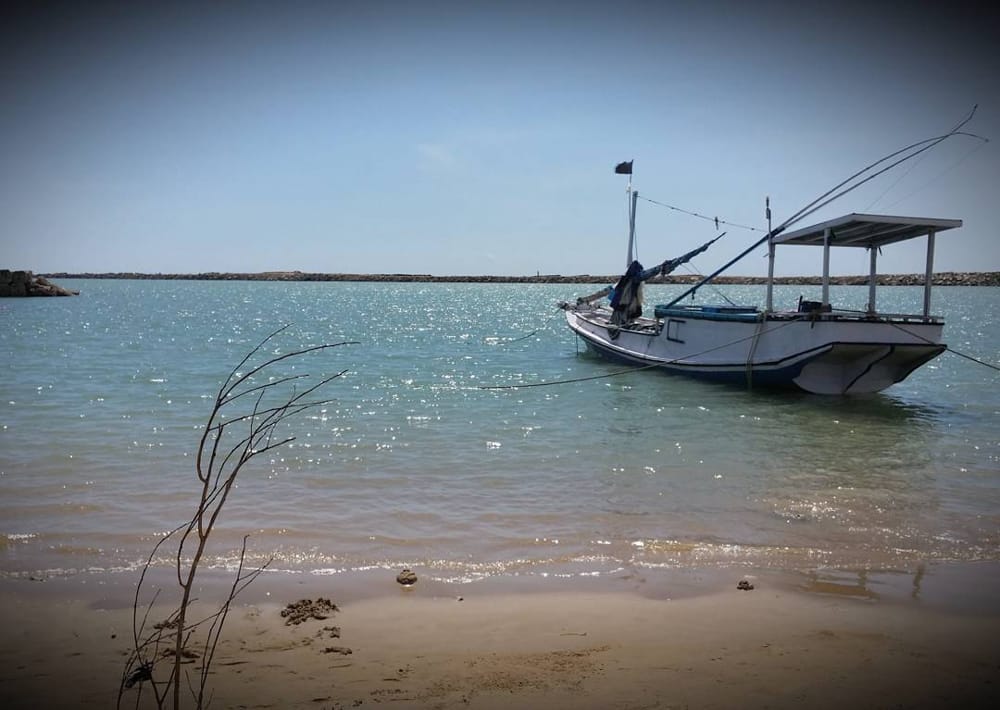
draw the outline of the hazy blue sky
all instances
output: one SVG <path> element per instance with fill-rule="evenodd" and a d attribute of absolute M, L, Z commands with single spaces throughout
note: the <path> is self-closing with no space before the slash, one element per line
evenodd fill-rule
<path fill-rule="evenodd" d="M 626 231 L 624 179 L 612 173 L 617 161 L 635 159 L 635 185 L 645 197 L 742 224 L 763 227 L 766 194 L 779 221 L 858 168 L 905 144 L 948 131 L 978 102 L 979 112 L 966 129 L 991 138 L 988 144 L 961 137 L 817 215 L 815 220 L 853 211 L 964 219 L 966 227 L 939 236 L 936 265 L 941 270 L 1000 270 L 1000 23 L 988 7 L 962 3 L 871 3 L 467 2 L 29 4 L 3 11 L 0 50 L 0 266 L 39 271 L 302 271 L 455 274 L 613 273 L 623 268 Z M 714 234 L 714 225 L 640 201 L 638 223 L 639 256 L 647 265 L 690 249 Z M 923 241 L 884 250 L 882 272 L 923 271 Z M 707 272 L 753 240 L 757 234 L 731 228 L 727 237 L 694 263 Z M 780 274 L 819 273 L 819 250 L 788 248 L 778 252 Z M 867 254 L 853 250 L 833 263 L 839 273 L 866 273 Z M 755 254 L 731 273 L 764 274 L 766 260 Z"/>

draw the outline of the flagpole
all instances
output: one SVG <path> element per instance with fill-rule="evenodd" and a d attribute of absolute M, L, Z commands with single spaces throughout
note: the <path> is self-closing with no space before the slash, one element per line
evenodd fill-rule
<path fill-rule="evenodd" d="M 628 249 L 626 267 L 626 272 L 634 259 L 635 214 L 638 192 L 633 190 L 632 184 L 633 160 L 618 163 L 615 167 L 615 174 L 628 174 L 628 180 L 626 193 L 627 201 L 627 209 L 629 213 L 629 226 Z"/>
<path fill-rule="evenodd" d="M 628 161 L 628 166 L 627 205 L 629 212 L 629 229 L 627 259 L 624 269 L 628 270 L 634 258 L 635 222 L 636 207 L 638 192 L 633 190 L 632 182 L 634 161 Z"/>
<path fill-rule="evenodd" d="M 626 271 L 634 259 L 635 218 L 636 214 L 636 207 L 638 195 L 638 191 L 632 190 L 630 176 L 629 187 L 630 199 L 631 203 L 629 217 L 629 230 L 628 253 Z"/>
<path fill-rule="evenodd" d="M 768 272 L 766 292 L 766 298 L 765 313 L 770 314 L 773 310 L 773 293 L 774 275 L 775 253 L 775 246 L 772 235 L 768 240 Z M 772 231 L 772 218 L 769 200 L 769 196 L 767 196 L 765 202 L 765 212 L 768 228 L 768 234 L 771 235 Z"/>

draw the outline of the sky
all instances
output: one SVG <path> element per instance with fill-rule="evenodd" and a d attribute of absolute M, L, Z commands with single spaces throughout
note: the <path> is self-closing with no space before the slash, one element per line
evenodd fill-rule
<path fill-rule="evenodd" d="M 775 225 L 862 167 L 906 145 L 947 132 L 979 105 L 966 130 L 990 140 L 956 136 L 799 223 L 798 227 L 852 212 L 963 219 L 964 227 L 938 235 L 934 267 L 942 271 L 1000 271 L 1000 18 L 985 3 L 725 2 L 376 2 L 14 3 L 0 12 L 0 267 L 47 272 L 197 273 L 274 271 L 456 275 L 615 274 L 626 266 L 626 178 L 613 172 L 617 162 L 634 160 L 638 257 L 647 265 L 684 253 L 717 234 L 714 223 L 662 205 L 728 221 L 727 235 L 692 264 L 710 272 L 758 238 L 766 227 L 763 202 L 769 196 Z M 924 272 L 925 240 L 884 248 L 878 267 L 883 274 Z M 822 250 L 786 246 L 778 249 L 776 274 L 820 274 Z M 866 252 L 844 248 L 833 255 L 833 273 L 867 274 Z M 762 248 L 729 270 L 734 275 L 763 275 L 767 268 Z"/>

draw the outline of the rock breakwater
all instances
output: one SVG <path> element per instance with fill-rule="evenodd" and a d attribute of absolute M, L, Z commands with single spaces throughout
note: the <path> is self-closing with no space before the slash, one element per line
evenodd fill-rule
<path fill-rule="evenodd" d="M 319 273 L 296 271 L 270 271 L 253 273 L 211 272 L 188 274 L 139 273 L 131 272 L 101 273 L 76 273 L 62 272 L 46 274 L 49 278 L 72 279 L 199 280 L 246 281 L 321 281 L 344 282 L 414 282 L 437 283 L 526 283 L 607 284 L 616 282 L 619 275 L 563 275 L 553 274 L 529 276 L 440 276 L 425 274 L 367 274 Z M 941 272 L 933 275 L 933 284 L 944 286 L 1000 286 L 1000 272 Z M 924 284 L 924 274 L 877 275 L 877 284 L 907 286 Z M 717 284 L 753 285 L 766 283 L 765 277 L 720 276 L 712 281 Z M 794 276 L 790 277 L 775 277 L 775 283 L 785 285 L 818 285 L 822 281 L 820 276 Z M 694 275 L 669 275 L 649 280 L 655 284 L 694 284 L 701 278 Z M 869 285 L 869 276 L 831 276 L 830 283 L 836 285 Z"/>
<path fill-rule="evenodd" d="M 51 282 L 46 277 L 34 275 L 31 271 L 1 269 L 0 274 L 0 297 L 66 296 L 78 295 L 78 291 L 67 289 Z"/>

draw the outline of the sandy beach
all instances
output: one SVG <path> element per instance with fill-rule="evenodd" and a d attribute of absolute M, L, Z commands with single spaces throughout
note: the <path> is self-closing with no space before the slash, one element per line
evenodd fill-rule
<path fill-rule="evenodd" d="M 996 580 L 995 564 L 972 569 L 979 586 L 970 587 L 948 568 L 926 575 L 939 586 L 969 595 L 931 594 L 916 601 L 898 589 L 875 592 L 876 585 L 839 584 L 805 577 L 749 576 L 754 590 L 738 590 L 736 572 L 689 577 L 671 597 L 669 578 L 647 593 L 581 589 L 489 591 L 478 585 L 397 587 L 392 581 L 363 579 L 345 587 L 342 579 L 277 576 L 261 578 L 231 613 L 212 670 L 213 708 L 342 708 L 384 706 L 395 708 L 884 708 L 993 707 L 1000 688 L 1000 624 L 987 583 Z M 131 638 L 130 589 L 69 580 L 8 580 L 0 591 L 3 637 L 0 653 L 0 707 L 113 707 Z M 280 611 L 292 601 L 323 596 L 340 607 L 330 618 L 287 625 Z M 126 691 L 123 707 L 136 707 L 137 689 Z M 186 667 L 196 670 L 201 660 L 193 659 Z"/>

